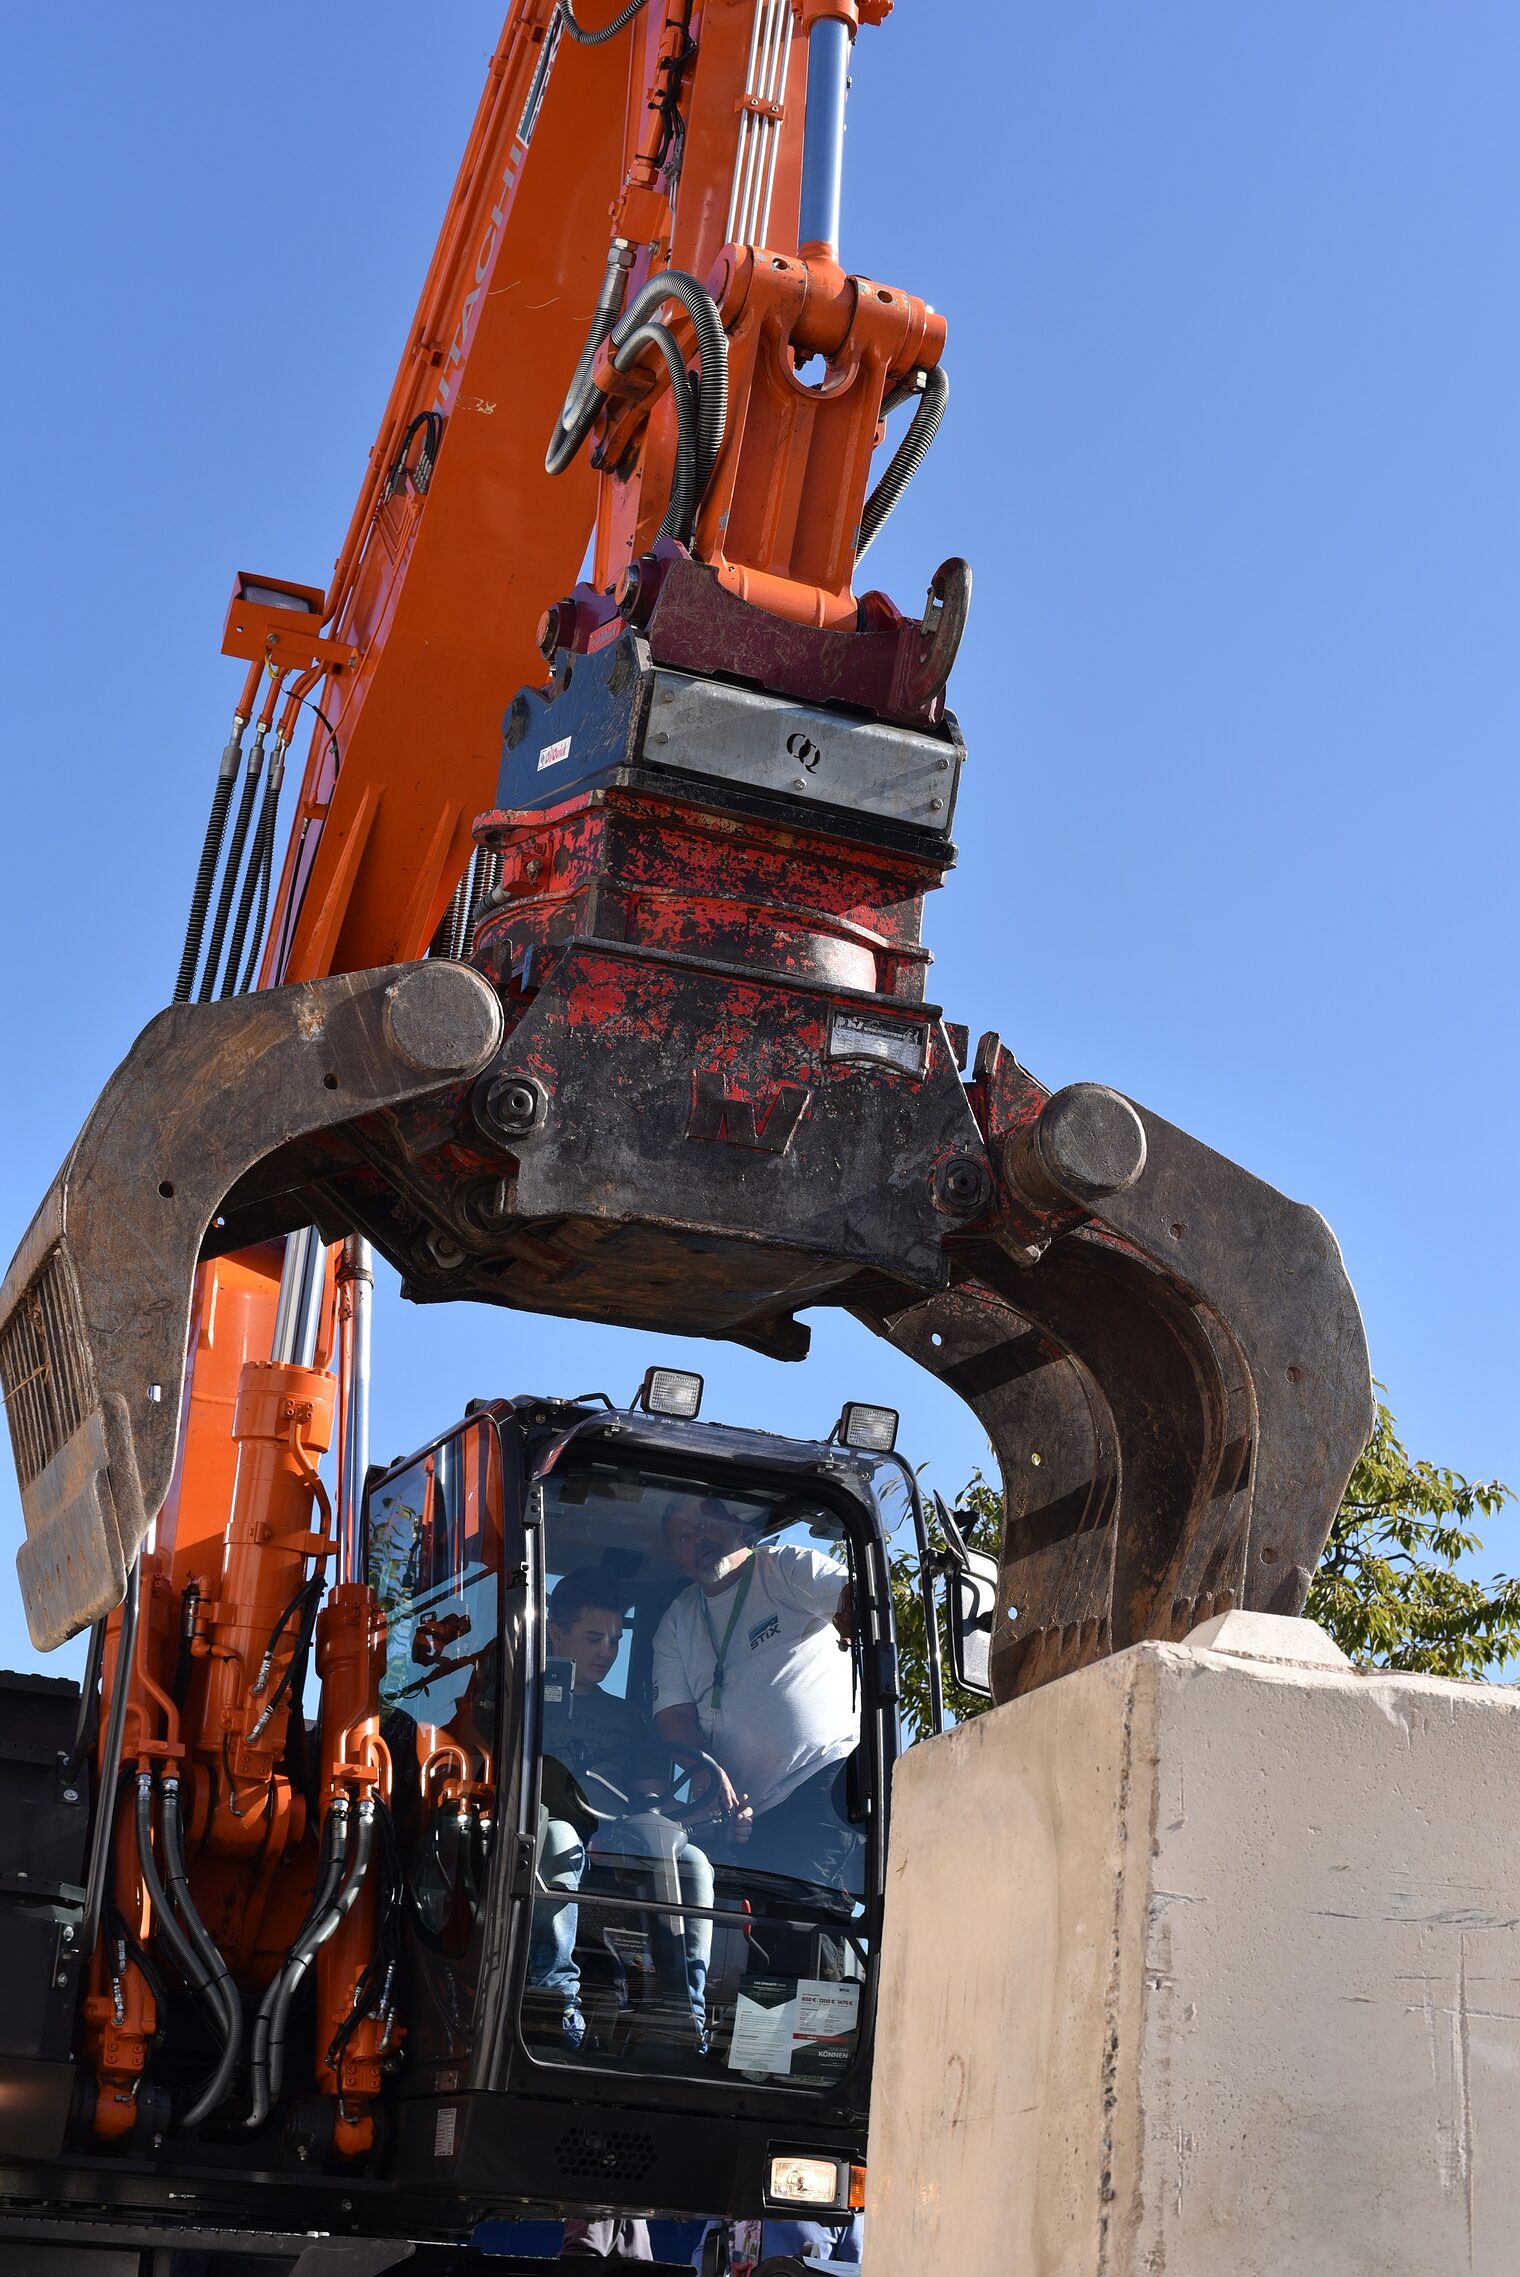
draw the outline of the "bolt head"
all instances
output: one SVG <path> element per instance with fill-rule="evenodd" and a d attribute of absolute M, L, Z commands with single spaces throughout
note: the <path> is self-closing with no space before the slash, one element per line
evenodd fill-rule
<path fill-rule="evenodd" d="M 424 1244 L 427 1254 L 434 1265 L 445 1271 L 453 1271 L 463 1263 L 465 1254 L 462 1246 L 451 1234 L 439 1229 L 433 1229 L 426 1235 Z"/>
<path fill-rule="evenodd" d="M 986 1206 L 992 1191 L 990 1175 L 982 1162 L 970 1155 L 953 1155 L 940 1165 L 934 1181 L 935 1199 L 943 1209 L 961 1215 L 970 1215 Z"/>
<path fill-rule="evenodd" d="M 526 1129 L 531 1123 L 537 1108 L 537 1089 L 531 1082 L 516 1080 L 505 1083 L 493 1095 L 492 1103 L 498 1117 L 504 1127 L 516 1130 Z"/>
<path fill-rule="evenodd" d="M 542 1087 L 532 1078 L 517 1074 L 503 1073 L 490 1077 L 483 1077 L 477 1085 L 472 1106 L 475 1119 L 484 1136 L 498 1144 L 514 1141 L 532 1132 L 542 1121 L 546 1103 Z"/>

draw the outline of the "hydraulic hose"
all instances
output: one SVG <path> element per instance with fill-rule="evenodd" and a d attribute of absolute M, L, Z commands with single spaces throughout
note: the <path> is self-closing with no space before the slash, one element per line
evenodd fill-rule
<path fill-rule="evenodd" d="M 271 2100 L 268 2066 L 269 2021 L 287 1968 L 291 1965 L 300 1942 L 327 1911 L 337 1893 L 346 1857 L 349 1806 L 346 1798 L 338 1798 L 331 1807 L 324 1827 L 318 1875 L 311 1903 L 284 1962 L 276 1972 L 261 2001 L 253 2029 L 250 2060 L 251 2106 L 246 2124 L 250 2129 L 261 2125 L 267 2117 Z"/>
<path fill-rule="evenodd" d="M 611 330 L 613 350 L 619 352 L 635 330 L 654 318 L 668 301 L 675 300 L 691 318 L 697 339 L 699 379 L 696 498 L 701 501 L 726 431 L 728 342 L 717 305 L 702 285 L 684 271 L 667 270 L 648 277 Z"/>
<path fill-rule="evenodd" d="M 609 252 L 605 274 L 588 331 L 546 453 L 545 468 L 550 475 L 559 475 L 572 462 L 605 400 L 601 392 L 590 385 L 590 374 L 597 352 L 616 324 L 623 297 L 631 251 L 622 240 L 614 240 Z"/>
<path fill-rule="evenodd" d="M 139 1867 L 152 1909 L 154 1929 L 185 1981 L 212 2011 L 223 2033 L 230 2038 L 231 2026 L 218 1980 L 196 1949 L 172 1910 L 153 1849 L 153 1778 L 151 1772 L 138 1773 L 136 1792 L 136 1833 Z M 183 2116 L 184 2124 L 193 2124 L 214 2106 L 206 2102 L 207 2089 Z"/>
<path fill-rule="evenodd" d="M 212 1000 L 235 890 L 254 809 L 263 763 L 265 730 L 262 722 L 256 727 L 245 770 L 244 779 L 226 859 L 197 1000 L 204 1003 Z"/>
<path fill-rule="evenodd" d="M 270 2014 L 267 2044 L 267 2067 L 271 2097 L 279 2096 L 282 2082 L 285 2031 L 291 2004 L 320 1947 L 333 1935 L 358 1898 L 372 1858 L 375 1835 L 375 1803 L 367 1794 L 358 1805 L 352 1843 L 346 1860 L 341 1886 L 320 1918 L 298 1939 L 280 1981 L 280 1988 Z"/>
<path fill-rule="evenodd" d="M 242 737 L 246 723 L 241 716 L 234 719 L 233 732 L 223 751 L 195 881 L 173 1001 L 188 1002 L 199 960 L 206 916 L 225 831 L 226 821 L 242 753 Z"/>
<path fill-rule="evenodd" d="M 670 498 L 658 533 L 688 543 L 695 514 L 698 437 L 697 423 L 684 361 L 673 335 L 663 323 L 651 322 L 639 325 L 617 348 L 615 356 L 616 369 L 624 372 L 646 346 L 652 345 L 659 351 L 667 367 L 677 415 L 678 438 Z"/>
<path fill-rule="evenodd" d="M 628 0 L 616 16 L 606 25 L 598 29 L 587 29 L 579 24 L 573 14 L 569 0 L 558 0 L 558 14 L 564 28 L 573 40 L 580 44 L 591 46 L 602 44 L 616 35 L 641 12 L 648 0 Z"/>
<path fill-rule="evenodd" d="M 948 375 L 937 365 L 923 374 L 924 384 L 908 428 L 881 479 L 867 498 L 862 515 L 860 539 L 856 559 L 862 559 L 925 458 L 943 417 L 949 394 Z"/>
<path fill-rule="evenodd" d="M 259 909 L 249 961 L 250 968 L 260 945 L 267 899 L 269 870 L 272 857 L 277 807 L 283 778 L 285 743 L 278 733 L 274 742 L 252 844 L 227 954 L 226 968 L 220 992 L 222 999 L 240 993 L 238 976 L 256 891 L 259 898 Z"/>
<path fill-rule="evenodd" d="M 272 802 L 266 785 L 266 800 L 270 802 L 268 806 L 268 820 L 258 861 L 259 876 L 257 904 L 246 963 L 235 993 L 250 993 L 263 949 L 272 879 L 275 828 L 273 808 L 278 799 L 278 786 L 274 788 Z M 233 973 L 229 970 L 229 982 Z"/>
<path fill-rule="evenodd" d="M 332 1854 L 306 1923 L 292 1944 L 286 1963 L 265 1993 L 254 2026 L 251 2061 L 253 2100 L 247 2125 L 261 2125 L 282 2086 L 284 2042 L 290 2007 L 320 1947 L 333 1935 L 357 1899 L 374 1851 L 375 1803 L 368 1795 L 359 1802 L 351 1844 L 348 1840 L 348 1804 L 343 1797 L 334 1802 L 328 1824 L 334 1827 Z"/>
<path fill-rule="evenodd" d="M 244 2023 L 241 1999 L 224 1959 L 196 1909 L 187 1879 L 178 1779 L 170 1776 L 162 1782 L 161 1817 L 167 1870 L 165 1891 L 191 1944 L 207 1972 L 213 1998 L 219 2003 L 225 2018 L 226 2034 L 221 2057 L 212 2076 L 184 2116 L 184 2125 L 196 2125 L 224 2103 L 235 2080 L 243 2048 Z"/>
<path fill-rule="evenodd" d="M 698 402 L 696 423 L 694 484 L 688 525 L 704 492 L 725 435 L 728 397 L 728 342 L 716 303 L 696 279 L 682 271 L 666 270 L 648 278 L 619 315 L 629 249 L 615 240 L 591 326 L 545 456 L 546 471 L 557 475 L 571 463 L 607 399 L 589 377 L 599 348 L 610 337 L 617 369 L 623 370 L 644 345 L 655 344 L 664 356 L 679 399 L 686 391 L 684 367 L 672 339 L 668 351 L 654 322 L 668 302 L 675 301 L 690 315 L 698 347 Z M 668 511 L 663 529 L 673 528 Z"/>

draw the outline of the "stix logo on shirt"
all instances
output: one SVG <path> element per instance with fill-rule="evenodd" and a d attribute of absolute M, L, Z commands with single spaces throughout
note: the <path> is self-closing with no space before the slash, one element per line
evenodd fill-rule
<path fill-rule="evenodd" d="M 748 1633 L 749 1646 L 752 1651 L 779 1633 L 779 1617 L 774 1614 L 752 1625 Z"/>

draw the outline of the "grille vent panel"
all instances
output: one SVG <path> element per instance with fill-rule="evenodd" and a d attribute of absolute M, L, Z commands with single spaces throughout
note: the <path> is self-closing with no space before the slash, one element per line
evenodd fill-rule
<path fill-rule="evenodd" d="M 630 2184 L 642 2181 L 654 2166 L 657 2148 L 651 2134 L 623 2129 L 602 2130 L 579 2127 L 568 2130 L 555 2147 L 555 2159 L 561 2176 L 570 2180 L 607 2181 Z"/>
<path fill-rule="evenodd" d="M 95 1403 L 93 1379 L 77 1288 L 63 1248 L 55 1246 L 0 1331 L 0 1380 L 19 1482 L 25 1491 L 78 1429 Z"/>

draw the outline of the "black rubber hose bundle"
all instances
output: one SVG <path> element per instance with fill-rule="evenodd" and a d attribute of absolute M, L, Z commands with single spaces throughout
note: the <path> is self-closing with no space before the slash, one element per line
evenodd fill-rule
<path fill-rule="evenodd" d="M 880 480 L 870 494 L 863 509 L 857 560 L 863 557 L 925 458 L 943 417 L 949 394 L 948 375 L 937 365 L 923 374 L 924 385 L 907 430 Z"/>
<path fill-rule="evenodd" d="M 602 393 L 590 386 L 590 374 L 597 352 L 617 322 L 626 285 L 626 247 L 615 241 L 609 252 L 606 269 L 591 322 L 545 456 L 545 469 L 551 476 L 561 473 L 573 461 L 604 401 Z"/>
<path fill-rule="evenodd" d="M 599 347 L 610 338 L 616 368 L 624 371 L 645 348 L 653 345 L 665 360 L 676 401 L 678 424 L 677 465 L 661 533 L 687 538 L 726 432 L 728 396 L 728 344 L 718 307 L 702 285 L 684 271 L 666 270 L 648 278 L 625 309 L 618 313 L 625 280 L 624 247 L 613 245 L 597 306 L 545 458 L 546 471 L 557 475 L 572 462 L 607 400 L 604 392 L 591 381 L 591 372 Z M 660 312 L 673 300 L 687 312 L 696 335 L 698 374 L 694 436 L 684 358 Z M 687 467 L 690 471 L 690 496 L 686 494 Z"/>
<path fill-rule="evenodd" d="M 647 345 L 655 346 L 666 364 L 677 413 L 678 429 L 677 448 L 669 500 L 658 534 L 689 542 L 695 515 L 698 444 L 698 427 L 683 357 L 672 333 L 663 323 L 651 322 L 639 325 L 615 351 L 616 369 L 625 371 Z"/>
<path fill-rule="evenodd" d="M 173 1002 L 188 1002 L 198 966 L 210 896 L 225 833 L 226 821 L 241 758 L 242 723 L 235 722 L 235 733 L 224 747 L 193 890 Z"/>
<path fill-rule="evenodd" d="M 227 2090 L 211 2100 L 226 2067 L 226 2049 L 234 2031 L 217 1972 L 196 1948 L 173 1911 L 153 1848 L 153 1781 L 151 1773 L 138 1774 L 135 1817 L 139 1866 L 152 1909 L 155 1936 L 163 1945 L 183 1978 L 205 2005 L 223 2036 L 223 2056 L 213 2077 L 182 2116 L 182 2124 L 193 2125 L 210 2113 Z M 217 1956 L 221 1977 L 225 1977 L 225 1967 Z"/>
<path fill-rule="evenodd" d="M 227 2099 L 235 2079 L 243 2048 L 244 2024 L 241 1998 L 224 1959 L 194 1905 L 186 1870 L 178 1780 L 171 1777 L 163 1781 L 161 1815 L 167 1873 L 165 1880 L 166 1893 L 191 1944 L 206 1971 L 211 1998 L 220 2006 L 226 2023 L 223 2053 L 214 2073 L 183 2119 L 190 2126 L 210 2115 Z"/>
<path fill-rule="evenodd" d="M 328 1910 L 341 1882 L 346 1853 L 349 1805 L 344 1797 L 333 1803 L 324 1825 L 317 1878 L 311 1903 L 284 1961 L 275 1973 L 261 2001 L 253 2028 L 250 2059 L 251 2106 L 246 2125 L 253 2129 L 267 2118 L 271 2100 L 268 2067 L 269 2022 L 285 1975 L 304 1937 Z"/>
<path fill-rule="evenodd" d="M 243 784 L 230 840 L 197 999 L 203 1003 L 212 1000 L 222 955 L 238 874 L 241 868 L 263 768 L 263 731 L 257 729 L 245 768 Z"/>
<path fill-rule="evenodd" d="M 569 0 L 558 0 L 558 14 L 564 28 L 573 40 L 582 45 L 593 46 L 602 44 L 616 35 L 641 12 L 648 0 L 625 0 L 625 5 L 608 24 L 598 29 L 589 29 L 580 25 L 573 14 Z"/>
<path fill-rule="evenodd" d="M 717 305 L 704 287 L 684 271 L 666 270 L 649 277 L 619 318 L 610 335 L 615 354 L 623 348 L 633 333 L 658 315 L 668 301 L 675 300 L 690 316 L 697 339 L 699 384 L 696 485 L 697 502 L 704 493 L 725 435 L 728 403 L 728 341 Z"/>
<path fill-rule="evenodd" d="M 251 2055 L 252 2105 L 247 2123 L 250 2128 L 262 2124 L 282 2086 L 284 2043 L 290 2007 L 319 1949 L 334 1933 L 356 1901 L 370 1865 L 375 1839 L 375 1803 L 368 1795 L 360 1801 L 350 1843 L 347 1800 L 334 1801 L 324 1833 L 324 1864 L 308 1919 L 293 1942 L 285 1963 L 264 1994 L 254 2025 Z"/>
<path fill-rule="evenodd" d="M 248 991 L 262 942 L 270 888 L 278 806 L 284 773 L 284 747 L 277 738 L 272 753 L 227 956 L 226 968 L 220 993 L 222 999 Z M 248 949 L 247 966 L 240 984 L 239 971 L 256 893 L 259 899 Z"/>

